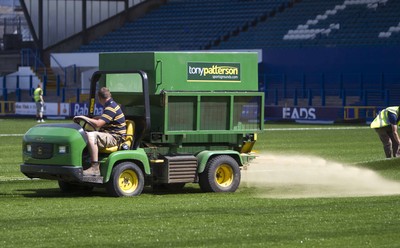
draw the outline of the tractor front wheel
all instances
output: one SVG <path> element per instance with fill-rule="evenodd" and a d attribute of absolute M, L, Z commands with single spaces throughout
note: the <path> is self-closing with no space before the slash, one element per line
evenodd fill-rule
<path fill-rule="evenodd" d="M 227 155 L 220 155 L 210 159 L 207 164 L 203 172 L 199 174 L 199 180 L 200 188 L 205 192 L 235 192 L 239 186 L 241 177 L 240 173 L 240 169 L 238 164 L 236 160 L 231 157 Z"/>
<path fill-rule="evenodd" d="M 136 196 L 141 194 L 143 190 L 144 186 L 144 176 L 142 171 L 135 163 L 129 162 L 124 162 L 117 165 L 113 168 L 111 176 L 109 181 L 106 186 L 108 193 L 112 196 L 118 197 L 125 196 Z"/>

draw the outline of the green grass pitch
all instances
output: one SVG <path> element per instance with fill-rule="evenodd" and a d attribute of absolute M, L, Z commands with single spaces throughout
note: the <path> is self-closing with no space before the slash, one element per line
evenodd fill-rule
<path fill-rule="evenodd" d="M 22 134 L 35 124 L 35 120 L 19 119 L 0 119 L 0 247 L 397 247 L 400 243 L 400 192 L 400 159 L 384 159 L 383 150 L 377 135 L 368 126 L 267 124 L 265 133 L 259 134 L 255 149 L 259 152 L 264 169 L 265 180 L 276 180 L 276 183 L 266 184 L 261 187 L 242 184 L 237 192 L 228 194 L 202 193 L 196 184 L 187 185 L 181 193 L 154 193 L 148 189 L 139 197 L 127 198 L 109 198 L 101 188 L 89 194 L 62 194 L 55 181 L 41 180 L 27 180 L 19 171 Z M 346 183 L 359 182 L 372 187 L 381 187 L 388 179 L 393 183 L 381 190 L 393 193 L 388 195 L 368 195 L 346 194 L 350 188 Z M 335 191 L 335 196 L 323 195 L 325 190 L 333 185 L 322 185 L 322 193 L 315 195 L 313 190 L 332 179 L 334 173 L 336 178 L 347 179 Z M 250 165 L 248 172 L 261 163 Z M 294 175 L 298 176 L 295 181 L 287 179 Z M 378 184 L 374 180 L 378 177 L 382 178 Z M 275 163 L 269 167 L 268 161 Z M 61 121 L 49 120 L 50 123 Z"/>

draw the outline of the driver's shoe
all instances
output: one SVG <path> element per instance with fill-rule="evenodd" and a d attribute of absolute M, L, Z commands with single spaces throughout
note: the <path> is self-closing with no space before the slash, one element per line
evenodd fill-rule
<path fill-rule="evenodd" d="M 83 176 L 100 176 L 100 174 L 99 163 L 93 163 L 91 167 L 83 171 Z"/>

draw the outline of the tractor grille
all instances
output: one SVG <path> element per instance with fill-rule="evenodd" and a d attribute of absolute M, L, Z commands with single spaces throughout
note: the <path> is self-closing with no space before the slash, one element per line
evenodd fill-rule
<path fill-rule="evenodd" d="M 167 166 L 165 168 L 167 177 L 169 183 L 182 183 L 195 182 L 197 178 L 197 161 L 196 157 L 188 155 L 189 156 L 166 157 L 167 162 Z"/>
<path fill-rule="evenodd" d="M 44 143 L 33 143 L 32 146 L 32 158 L 39 159 L 48 159 L 52 158 L 53 154 L 53 146 L 52 144 Z"/>

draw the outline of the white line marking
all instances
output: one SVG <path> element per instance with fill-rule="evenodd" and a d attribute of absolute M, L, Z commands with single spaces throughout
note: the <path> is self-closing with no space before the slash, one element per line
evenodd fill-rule
<path fill-rule="evenodd" d="M 0 137 L 9 137 L 18 136 L 22 136 L 25 134 L 0 134 Z"/>
<path fill-rule="evenodd" d="M 4 177 L 0 177 L 0 182 L 4 182 L 17 181 L 27 181 L 36 180 L 38 179 L 25 178 L 21 178 L 9 177 L 11 178 Z"/>

